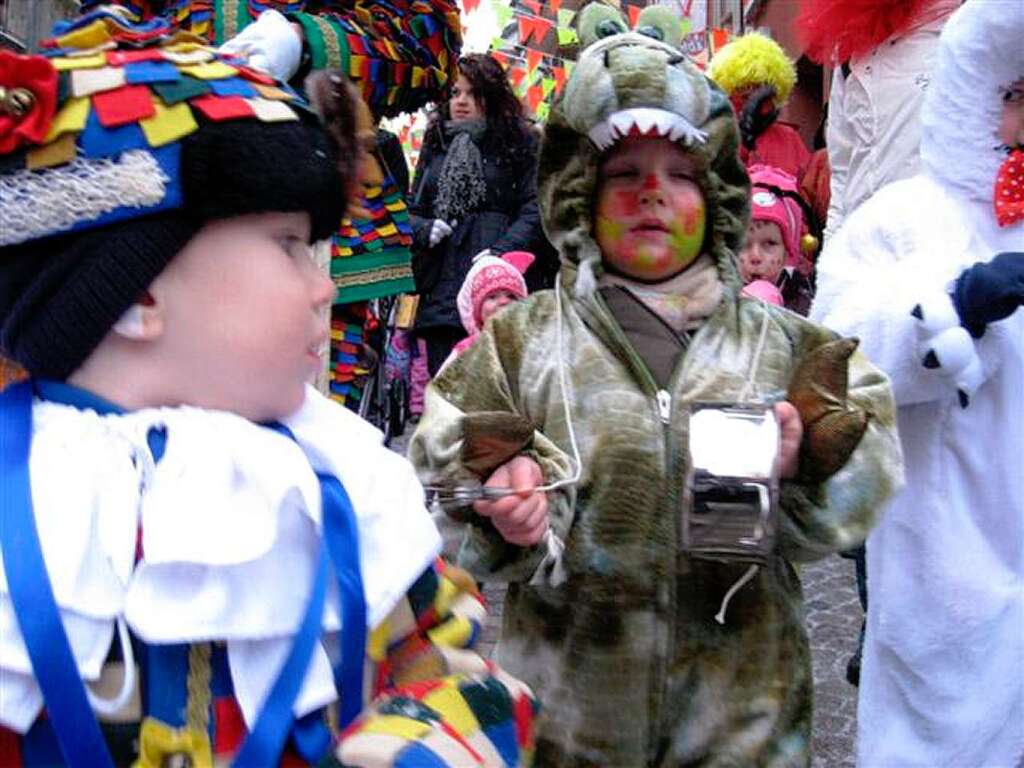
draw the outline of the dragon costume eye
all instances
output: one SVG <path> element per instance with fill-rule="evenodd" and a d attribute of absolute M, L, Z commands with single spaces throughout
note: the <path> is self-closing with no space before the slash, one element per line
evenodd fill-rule
<path fill-rule="evenodd" d="M 677 47 L 681 44 L 682 34 L 681 21 L 671 9 L 665 6 L 651 5 L 643 9 L 637 19 L 635 31 L 639 33 L 668 44 L 673 47 Z"/>
<path fill-rule="evenodd" d="M 597 25 L 595 30 L 598 38 L 603 38 L 626 32 L 625 26 L 619 21 L 612 19 L 604 19 Z"/>
<path fill-rule="evenodd" d="M 664 33 L 660 28 L 650 25 L 645 25 L 634 30 L 638 33 L 660 41 L 664 39 Z"/>
<path fill-rule="evenodd" d="M 628 31 L 628 27 L 624 18 L 617 9 L 601 3 L 590 3 L 583 8 L 577 17 L 577 29 L 581 45 L 584 48 L 599 40 L 614 36 Z"/>

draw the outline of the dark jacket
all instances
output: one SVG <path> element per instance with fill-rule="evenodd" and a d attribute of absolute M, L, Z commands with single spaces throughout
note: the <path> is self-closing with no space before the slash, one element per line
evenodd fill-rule
<path fill-rule="evenodd" d="M 457 222 L 452 234 L 433 247 L 429 248 L 429 234 L 434 218 L 434 202 L 446 151 L 438 132 L 430 129 L 418 161 L 411 194 L 410 209 L 414 234 L 414 270 L 421 299 L 416 325 L 419 329 L 443 326 L 463 328 L 456 306 L 456 296 L 475 255 L 488 248 L 498 254 L 515 250 L 537 251 L 544 241 L 536 198 L 537 141 L 531 132 L 520 147 L 510 147 L 489 129 L 479 142 L 487 191 L 485 200 L 478 211 Z"/>
<path fill-rule="evenodd" d="M 409 170 L 401 142 L 397 135 L 390 131 L 379 128 L 377 132 L 377 150 L 384 173 L 392 178 L 402 195 L 403 199 L 407 200 L 409 193 Z"/>

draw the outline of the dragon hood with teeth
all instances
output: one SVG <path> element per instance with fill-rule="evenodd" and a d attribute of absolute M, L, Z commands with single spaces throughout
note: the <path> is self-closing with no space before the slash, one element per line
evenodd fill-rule
<path fill-rule="evenodd" d="M 579 25 L 581 44 L 586 46 L 545 127 L 538 172 L 539 198 L 545 231 L 562 256 L 565 282 L 579 294 L 591 293 L 601 272 L 601 253 L 593 235 L 592 217 L 600 161 L 603 154 L 630 132 L 667 137 L 687 148 L 698 161 L 699 183 L 708 205 L 710 226 L 704 248 L 713 257 L 727 292 L 735 294 L 740 284 L 734 261 L 745 234 L 749 213 L 749 180 L 737 153 L 738 135 L 727 96 L 677 49 L 679 24 L 664 7 L 650 6 L 639 15 L 635 31 L 628 31 L 621 14 L 608 6 L 593 4 L 581 11 Z"/>

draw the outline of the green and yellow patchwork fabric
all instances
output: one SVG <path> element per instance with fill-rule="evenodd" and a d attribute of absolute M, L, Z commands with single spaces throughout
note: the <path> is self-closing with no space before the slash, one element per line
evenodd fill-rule
<path fill-rule="evenodd" d="M 386 176 L 384 185 L 364 191 L 361 206 L 372 214 L 370 219 L 345 219 L 332 240 L 331 259 L 331 275 L 337 287 L 335 303 L 348 303 L 373 299 L 400 293 L 415 291 L 411 262 L 412 231 L 409 213 L 402 195 L 392 179 Z"/>

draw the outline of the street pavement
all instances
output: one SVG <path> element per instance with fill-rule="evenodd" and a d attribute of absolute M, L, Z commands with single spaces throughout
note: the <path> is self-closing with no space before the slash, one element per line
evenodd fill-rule
<path fill-rule="evenodd" d="M 814 685 L 814 716 L 812 738 L 812 768 L 855 768 L 854 745 L 856 733 L 856 689 L 845 680 L 846 665 L 856 646 L 862 615 L 856 592 L 853 561 L 832 556 L 818 562 L 803 566 L 800 575 L 803 586 L 806 612 L 806 625 L 811 645 Z M 497 641 L 500 628 L 504 591 L 496 585 L 486 585 L 485 591 L 490 613 L 481 638 L 481 650 L 489 656 Z M 391 447 L 403 452 L 405 440 L 398 440 Z"/>

